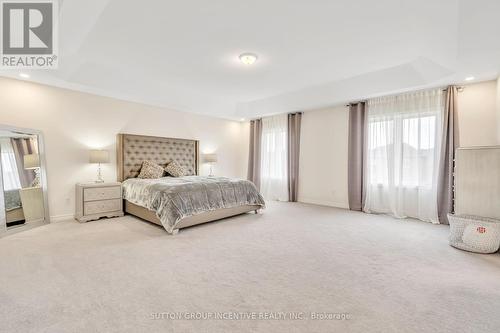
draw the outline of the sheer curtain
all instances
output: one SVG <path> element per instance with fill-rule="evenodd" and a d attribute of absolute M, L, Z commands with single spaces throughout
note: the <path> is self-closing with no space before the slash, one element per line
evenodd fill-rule
<path fill-rule="evenodd" d="M 0 153 L 1 157 L 2 169 L 3 187 L 5 191 L 11 190 L 20 189 L 21 187 L 16 160 L 16 158 L 12 144 L 10 138 L 0 138 Z"/>
<path fill-rule="evenodd" d="M 273 200 L 288 201 L 287 148 L 287 114 L 277 116 L 262 118 L 261 165 L 261 179 L 260 190 L 265 199 Z"/>
<path fill-rule="evenodd" d="M 444 94 L 441 89 L 373 99 L 368 101 L 366 144 L 365 188 L 366 192 L 364 211 L 378 213 L 387 213 L 399 218 L 411 217 L 434 223 L 439 223 L 437 201 L 439 164 L 443 126 Z"/>

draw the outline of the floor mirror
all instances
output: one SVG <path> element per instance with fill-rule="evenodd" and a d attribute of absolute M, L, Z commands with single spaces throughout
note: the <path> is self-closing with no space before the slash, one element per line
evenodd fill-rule
<path fill-rule="evenodd" d="M 0 237 L 9 234 L 49 223 L 49 217 L 45 160 L 43 136 L 40 131 L 32 129 L 17 128 L 5 125 L 0 125 L 0 232 Z"/>

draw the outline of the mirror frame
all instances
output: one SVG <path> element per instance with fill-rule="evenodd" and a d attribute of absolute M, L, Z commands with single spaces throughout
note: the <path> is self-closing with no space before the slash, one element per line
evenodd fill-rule
<path fill-rule="evenodd" d="M 40 181 L 42 188 L 43 199 L 44 209 L 44 221 L 39 223 L 27 224 L 22 225 L 18 227 L 11 229 L 6 229 L 6 232 L 0 233 L 0 237 L 26 230 L 43 225 L 50 224 L 50 215 L 49 211 L 48 198 L 46 160 L 45 146 L 43 132 L 39 130 L 12 126 L 8 125 L 0 124 L 0 130 L 20 133 L 21 134 L 36 135 L 37 137 L 39 158 L 40 160 Z"/>

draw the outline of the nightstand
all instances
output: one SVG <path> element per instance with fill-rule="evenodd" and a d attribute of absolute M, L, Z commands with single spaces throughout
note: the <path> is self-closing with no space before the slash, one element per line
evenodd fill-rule
<path fill-rule="evenodd" d="M 78 183 L 76 186 L 76 211 L 75 218 L 81 222 L 86 222 L 105 217 L 107 218 L 123 216 L 123 204 L 121 183 L 117 182 L 111 183 Z"/>

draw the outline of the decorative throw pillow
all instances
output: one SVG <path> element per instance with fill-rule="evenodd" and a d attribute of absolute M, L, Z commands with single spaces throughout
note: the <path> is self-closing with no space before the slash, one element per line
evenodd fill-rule
<path fill-rule="evenodd" d="M 161 166 L 151 161 L 147 160 L 143 161 L 141 169 L 138 178 L 149 179 L 155 179 L 160 178 L 163 176 L 164 170 Z"/>
<path fill-rule="evenodd" d="M 187 174 L 187 170 L 176 162 L 177 161 L 172 161 L 166 166 L 165 171 L 169 174 L 174 177 L 179 177 L 184 176 Z"/>

